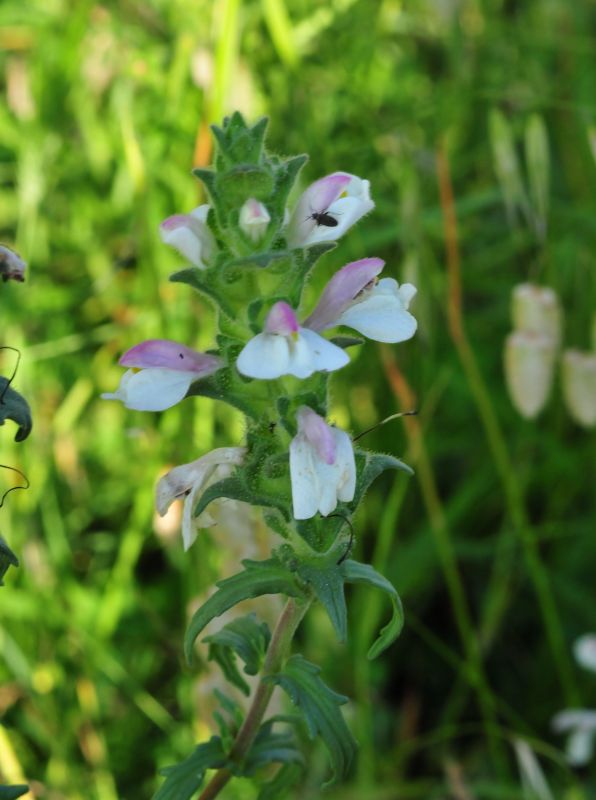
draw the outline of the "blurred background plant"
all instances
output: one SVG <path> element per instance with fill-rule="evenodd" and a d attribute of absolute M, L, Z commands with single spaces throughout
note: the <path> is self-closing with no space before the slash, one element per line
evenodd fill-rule
<path fill-rule="evenodd" d="M 97 399 L 118 382 L 117 356 L 136 341 L 159 336 L 209 347 L 213 322 L 208 306 L 164 279 L 182 262 L 158 241 L 158 222 L 203 200 L 189 170 L 210 162 L 208 125 L 237 107 L 250 119 L 269 114 L 271 147 L 286 154 L 310 152 L 303 183 L 342 168 L 371 180 L 377 212 L 359 225 L 313 277 L 312 297 L 334 269 L 365 254 L 383 257 L 387 273 L 416 284 L 419 336 L 400 348 L 400 364 L 381 346 L 337 375 L 333 418 L 356 433 L 397 410 L 418 407 L 421 413 L 368 434 L 366 445 L 400 454 L 416 467 L 416 479 L 386 477 L 372 490 L 358 521 L 359 548 L 397 586 L 407 611 L 406 629 L 393 649 L 372 665 L 364 658 L 384 607 L 354 590 L 355 634 L 345 648 L 335 644 L 324 615 L 311 614 L 302 649 L 323 664 L 329 683 L 354 699 L 350 718 L 362 751 L 350 783 L 336 794 L 344 799 L 537 797 L 532 781 L 521 781 L 516 761 L 520 739 L 529 745 L 556 797 L 589 798 L 596 792 L 594 765 L 571 771 L 548 721 L 561 708 L 594 707 L 596 688 L 570 658 L 573 640 L 594 627 L 595 565 L 593 336 L 596 293 L 596 124 L 593 4 L 560 0 L 261 0 L 157 0 L 99 4 L 82 0 L 3 0 L 0 13 L 0 239 L 29 262 L 28 283 L 3 285 L 3 338 L 23 351 L 18 387 L 31 402 L 36 428 L 24 452 L 3 436 L 2 462 L 19 464 L 32 483 L 2 511 L 22 568 L 8 572 L 0 602 L 0 783 L 30 783 L 31 797 L 142 800 L 160 784 L 155 768 L 183 758 L 210 722 L 201 701 L 200 674 L 183 666 L 180 647 L 189 610 L 228 557 L 205 535 L 184 555 L 177 525 L 154 521 L 153 486 L 160 471 L 243 435 L 238 414 L 207 399 L 193 399 L 156 416 L 137 413 Z M 508 396 L 501 360 L 513 287 L 526 282 L 554 290 L 564 315 L 561 348 L 584 354 L 571 360 L 563 393 L 557 365 L 549 404 L 529 422 L 517 413 Z M 223 798 L 249 800 L 255 792 L 249 782 L 231 786 Z M 325 755 L 314 751 L 309 766 L 315 787 L 325 769 Z M 587 386 L 588 392 L 569 402 L 571 383 Z M 307 781 L 298 797 L 317 796 Z"/>

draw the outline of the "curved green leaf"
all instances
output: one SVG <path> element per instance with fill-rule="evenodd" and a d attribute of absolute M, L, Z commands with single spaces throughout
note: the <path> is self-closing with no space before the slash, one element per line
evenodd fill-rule
<path fill-rule="evenodd" d="M 188 758 L 176 765 L 165 768 L 159 771 L 167 778 L 154 796 L 152 800 L 190 800 L 199 789 L 203 781 L 207 769 L 219 769 L 226 765 L 227 760 L 219 737 L 212 737 L 209 741 L 198 746 Z"/>
<path fill-rule="evenodd" d="M 17 784 L 19 785 L 4 786 L 0 786 L 0 800 L 15 800 L 25 794 L 29 791 L 29 785 Z"/>
<path fill-rule="evenodd" d="M 20 442 L 27 438 L 31 431 L 32 427 L 32 419 L 30 407 L 24 397 L 10 387 L 8 379 L 0 375 L 0 425 L 4 424 L 6 419 L 11 419 L 19 426 L 15 437 L 15 441 Z"/>
<path fill-rule="evenodd" d="M 0 537 L 0 586 L 3 586 L 3 577 L 10 566 L 19 567 L 19 561 L 1 535 Z"/>
<path fill-rule="evenodd" d="M 203 639 L 209 646 L 209 660 L 215 660 L 221 667 L 228 681 L 239 688 L 247 697 L 250 692 L 250 688 L 239 672 L 236 662 L 236 655 L 244 662 L 244 672 L 249 675 L 256 675 L 260 671 L 271 637 L 269 627 L 265 622 L 259 623 L 255 614 L 251 613 L 235 620 L 224 626 L 220 631 Z"/>
<path fill-rule="evenodd" d="M 339 707 L 347 702 L 348 698 L 331 690 L 319 677 L 320 668 L 308 661 L 302 655 L 294 655 L 286 663 L 281 673 L 264 678 L 273 682 L 286 691 L 292 701 L 302 712 L 311 738 L 320 735 L 329 753 L 334 776 L 328 785 L 346 776 L 356 752 L 357 744 L 347 726 Z"/>
<path fill-rule="evenodd" d="M 390 597 L 393 607 L 393 614 L 390 621 L 380 632 L 378 637 L 369 650 L 367 655 L 370 660 L 374 659 L 388 647 L 399 635 L 403 627 L 404 621 L 403 609 L 398 593 L 391 583 L 371 566 L 347 559 L 339 567 L 346 583 L 365 584 L 385 591 Z"/>
<path fill-rule="evenodd" d="M 356 509 L 360 503 L 365 493 L 374 480 L 384 471 L 389 469 L 393 469 L 407 472 L 411 476 L 415 472 L 406 464 L 393 456 L 381 453 L 375 453 L 356 449 L 357 481 L 354 499 L 350 504 L 351 509 Z"/>
<path fill-rule="evenodd" d="M 284 567 L 275 559 L 269 559 L 261 562 L 247 560 L 243 561 L 244 571 L 217 583 L 217 590 L 193 615 L 185 636 L 184 650 L 187 660 L 191 661 L 194 642 L 209 622 L 243 600 L 269 594 L 282 594 L 299 598 L 303 593 L 294 574 Z"/>
<path fill-rule="evenodd" d="M 316 596 L 327 612 L 337 635 L 339 642 L 345 642 L 347 637 L 347 613 L 344 589 L 344 578 L 339 566 L 334 563 L 320 568 L 311 564 L 303 564 L 298 569 L 298 573 L 304 581 L 312 586 Z"/>

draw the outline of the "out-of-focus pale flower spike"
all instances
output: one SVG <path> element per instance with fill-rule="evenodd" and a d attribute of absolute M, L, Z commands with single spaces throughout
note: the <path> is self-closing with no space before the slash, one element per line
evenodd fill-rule
<path fill-rule="evenodd" d="M 534 800 L 554 800 L 553 796 L 547 782 L 539 762 L 534 752 L 528 743 L 524 740 L 517 738 L 513 738 L 513 745 L 517 759 L 524 790 L 524 797 L 532 798 Z"/>
<path fill-rule="evenodd" d="M 202 270 L 207 268 L 215 250 L 215 240 L 206 222 L 210 206 L 205 204 L 198 207 L 188 214 L 179 214 L 168 217 L 160 224 L 160 234 L 162 241 L 175 249 L 195 266 Z"/>
<path fill-rule="evenodd" d="M 566 750 L 567 761 L 574 766 L 583 766 L 591 760 L 593 753 L 594 737 L 596 733 L 596 711 L 581 709 L 570 709 L 558 713 L 552 720 L 552 726 L 555 732 L 560 733 L 569 732 Z"/>
<path fill-rule="evenodd" d="M 562 333 L 562 312 L 556 292 L 552 288 L 539 286 L 529 283 L 525 283 L 516 285 L 512 292 L 512 305 L 511 309 L 513 326 L 514 330 L 543 335 L 552 337 L 556 346 L 560 344 Z"/>
<path fill-rule="evenodd" d="M 513 405 L 522 416 L 528 419 L 534 419 L 545 406 L 551 391 L 553 380 L 556 347 L 554 339 L 550 336 L 531 332 L 515 331 L 506 338 L 504 360 L 506 382 Z"/>
<path fill-rule="evenodd" d="M 584 352 L 571 349 L 564 352 L 562 358 L 562 385 L 563 395 L 568 412 L 575 422 L 584 427 L 591 428 L 596 425 L 596 352 Z"/>
<path fill-rule="evenodd" d="M 583 635 L 575 641 L 573 648 L 574 655 L 579 665 L 596 673 L 596 634 L 591 633 Z"/>
<path fill-rule="evenodd" d="M 262 203 L 253 198 L 249 198 L 243 205 L 240 211 L 239 218 L 239 225 L 244 234 L 253 242 L 256 243 L 260 241 L 264 235 L 271 219 L 267 209 Z"/>

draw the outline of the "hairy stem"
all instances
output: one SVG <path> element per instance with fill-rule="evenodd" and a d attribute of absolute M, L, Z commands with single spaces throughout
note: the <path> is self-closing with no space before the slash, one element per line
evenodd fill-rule
<path fill-rule="evenodd" d="M 290 597 L 280 616 L 272 636 L 263 667 L 262 675 L 248 712 L 239 730 L 229 754 L 230 760 L 241 761 L 248 753 L 262 722 L 275 687 L 273 683 L 264 679 L 268 676 L 279 672 L 288 656 L 294 635 L 311 602 L 299 601 Z M 233 776 L 232 772 L 225 767 L 217 771 L 197 800 L 213 800 Z"/>

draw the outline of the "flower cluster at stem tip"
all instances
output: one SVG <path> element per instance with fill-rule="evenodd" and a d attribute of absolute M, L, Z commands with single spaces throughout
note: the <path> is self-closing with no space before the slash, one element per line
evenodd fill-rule
<path fill-rule="evenodd" d="M 363 465 L 349 435 L 327 421 L 327 377 L 351 362 L 345 348 L 363 341 L 352 336 L 328 338 L 327 331 L 342 327 L 379 342 L 400 343 L 413 337 L 418 324 L 408 309 L 417 289 L 381 275 L 385 264 L 380 258 L 368 257 L 346 264 L 331 277 L 310 314 L 301 311 L 303 289 L 313 265 L 347 231 L 374 208 L 368 181 L 346 172 L 335 172 L 312 183 L 289 209 L 287 198 L 306 157 L 300 156 L 284 160 L 264 153 L 264 120 L 249 128 L 237 113 L 214 131 L 217 144 L 214 170 L 194 170 L 206 186 L 210 201 L 189 213 L 170 216 L 160 226 L 161 238 L 191 264 L 170 279 L 192 285 L 215 305 L 218 316 L 217 346 L 205 354 L 168 339 L 146 340 L 125 352 L 119 363 L 127 368 L 116 391 L 101 396 L 122 401 L 127 408 L 143 411 L 164 411 L 192 394 L 217 398 L 242 410 L 247 416 L 247 438 L 242 447 L 222 447 L 188 464 L 178 466 L 160 480 L 157 489 L 157 510 L 163 516 L 175 498 L 184 498 L 183 535 L 185 549 L 193 543 L 198 529 L 214 523 L 206 507 L 211 501 L 229 496 L 269 508 L 278 523 L 275 529 L 283 535 L 303 521 L 325 518 L 341 509 L 353 514 Z M 298 528 L 306 541 L 321 543 L 321 535 Z"/>

